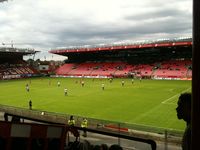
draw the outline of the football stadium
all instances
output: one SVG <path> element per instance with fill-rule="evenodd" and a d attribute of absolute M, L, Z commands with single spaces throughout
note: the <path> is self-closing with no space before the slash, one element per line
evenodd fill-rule
<path fill-rule="evenodd" d="M 200 41 L 200 18 L 200 1 L 196 0 L 172 1 L 165 3 L 161 0 L 151 1 L 145 0 L 139 1 L 129 0 L 125 1 L 105 0 L 77 0 L 73 1 L 61 0 L 57 1 L 49 0 L 37 1 L 27 0 L 16 1 L 0 0 L 0 83 L 0 150 L 195 150 L 199 148 L 200 124 L 200 95 L 199 91 L 200 85 L 199 75 Z"/>
<path fill-rule="evenodd" d="M 119 144 L 125 149 L 157 149 L 163 149 L 167 147 L 170 149 L 180 149 L 181 138 L 185 128 L 185 123 L 177 119 L 176 110 L 178 99 L 181 93 L 191 92 L 192 66 L 192 38 L 178 38 L 174 39 L 165 39 L 122 44 L 98 45 L 70 47 L 48 51 L 51 53 L 68 57 L 61 65 L 52 67 L 54 60 L 49 61 L 46 65 L 42 65 L 42 69 L 33 63 L 22 60 L 24 55 L 34 55 L 39 52 L 29 49 L 23 49 L 12 47 L 0 47 L 0 108 L 3 120 L 0 125 L 0 131 L 2 140 L 1 145 L 4 149 L 14 149 L 18 146 L 19 149 L 78 149 L 74 141 L 87 139 L 92 145 L 105 143 L 110 146 L 115 143 Z M 82 122 L 86 118 L 88 123 L 86 127 L 87 137 L 81 133 L 85 131 Z M 68 123 L 72 116 L 74 120 L 73 127 Z M 95 140 L 100 136 L 102 140 Z"/>

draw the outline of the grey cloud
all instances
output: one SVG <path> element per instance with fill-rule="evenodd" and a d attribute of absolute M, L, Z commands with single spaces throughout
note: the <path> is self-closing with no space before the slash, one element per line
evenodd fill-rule
<path fill-rule="evenodd" d="M 176 7 L 164 6 L 160 6 L 164 1 L 153 1 L 141 6 L 148 6 L 155 9 L 151 9 L 143 10 L 143 12 L 137 14 L 132 11 L 123 15 L 119 13 L 119 18 L 111 23 L 105 22 L 101 22 L 98 25 L 98 19 L 95 23 L 95 17 L 93 21 L 91 21 L 88 16 L 82 16 L 78 14 L 69 13 L 65 14 L 64 12 L 60 11 L 55 12 L 46 6 L 40 6 L 40 1 L 29 1 L 23 0 L 19 2 L 13 2 L 9 8 L 0 10 L 0 16 L 1 12 L 5 12 L 11 16 L 0 18 L 0 32 L 4 34 L 0 35 L 0 40 L 13 40 L 17 42 L 26 43 L 34 48 L 42 49 L 44 50 L 50 48 L 75 45 L 89 45 L 101 43 L 109 43 L 124 40 L 131 40 L 148 36 L 157 38 L 160 33 L 170 36 L 177 35 L 187 34 L 191 35 L 192 23 L 192 13 L 174 8 Z M 126 11 L 125 7 L 130 10 L 134 8 L 135 3 L 134 2 L 129 5 L 123 5 L 123 11 Z"/>
<path fill-rule="evenodd" d="M 192 14 L 189 14 L 189 13 L 182 10 L 180 10 L 173 8 L 159 9 L 159 8 L 152 11 L 147 11 L 139 14 L 127 16 L 123 19 L 128 20 L 136 20 L 138 21 L 150 19 L 162 18 L 171 17 L 179 19 L 179 17 L 185 16 L 183 17 L 186 19 L 190 19 L 192 16 Z"/>
<path fill-rule="evenodd" d="M 85 24 L 86 25 L 81 24 L 80 26 L 76 26 L 76 27 L 70 30 L 68 30 L 64 28 L 62 32 L 58 33 L 58 39 L 62 39 L 65 40 L 69 39 L 73 39 L 81 41 L 87 41 L 87 39 L 98 37 L 101 39 L 114 40 L 119 40 L 124 38 L 129 39 L 127 38 L 132 38 L 136 35 L 141 34 L 146 34 L 167 33 L 172 33 L 170 34 L 177 33 L 183 33 L 189 29 L 187 28 L 191 28 L 191 22 L 183 19 L 184 18 L 180 18 L 178 22 L 176 18 L 168 18 L 170 19 L 163 20 L 159 20 L 155 22 L 143 23 L 141 22 L 135 25 L 129 26 L 125 28 L 124 27 L 109 25 L 98 26 Z"/>

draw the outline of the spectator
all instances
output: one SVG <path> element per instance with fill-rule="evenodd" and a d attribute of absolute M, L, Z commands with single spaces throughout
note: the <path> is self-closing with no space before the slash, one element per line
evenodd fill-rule
<path fill-rule="evenodd" d="M 95 145 L 93 148 L 93 150 L 101 150 L 101 146 L 99 145 Z"/>
<path fill-rule="evenodd" d="M 18 116 L 12 116 L 11 122 L 16 123 L 20 123 L 21 121 L 20 117 Z"/>
<path fill-rule="evenodd" d="M 92 148 L 92 146 L 89 141 L 85 140 L 83 142 L 84 148 L 83 146 L 84 150 L 91 150 Z"/>
<path fill-rule="evenodd" d="M 108 146 L 105 144 L 101 144 L 101 150 L 108 150 Z"/>
<path fill-rule="evenodd" d="M 6 113 L 4 113 L 4 119 L 7 123 L 8 119 L 8 114 Z"/>
<path fill-rule="evenodd" d="M 176 109 L 177 113 L 178 120 L 179 119 L 183 119 L 186 123 L 186 127 L 182 140 L 182 150 L 190 150 L 191 142 L 191 93 L 184 93 L 179 96 L 178 105 Z"/>
<path fill-rule="evenodd" d="M 123 150 L 121 146 L 116 144 L 114 144 L 110 146 L 109 150 Z"/>

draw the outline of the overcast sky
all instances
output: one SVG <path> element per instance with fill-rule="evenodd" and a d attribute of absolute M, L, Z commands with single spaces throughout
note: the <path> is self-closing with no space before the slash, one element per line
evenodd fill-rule
<path fill-rule="evenodd" d="M 52 54 L 47 56 L 47 51 L 59 47 L 63 47 L 83 45 L 91 45 L 105 43 L 110 43 L 122 41 L 133 41 L 153 39 L 192 36 L 192 0 L 169 0 L 165 2 L 162 0 L 8 0 L 8 2 L 0 3 L 0 42 L 7 44 L 13 42 L 15 47 L 32 48 L 36 50 L 43 51 L 35 56 L 44 59 L 44 55 L 48 59 L 52 59 Z M 55 60 L 60 58 L 57 56 L 53 56 Z"/>

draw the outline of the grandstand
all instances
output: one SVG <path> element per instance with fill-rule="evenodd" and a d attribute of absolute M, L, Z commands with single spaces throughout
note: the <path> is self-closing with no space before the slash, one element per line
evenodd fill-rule
<path fill-rule="evenodd" d="M 24 55 L 31 55 L 37 53 L 33 50 L 29 49 L 22 49 L 10 47 L 0 47 L 0 79 L 9 79 L 24 78 L 33 76 L 37 74 L 38 72 L 31 66 L 24 61 L 23 58 Z"/>
<path fill-rule="evenodd" d="M 109 77 L 137 77 L 142 78 L 165 79 L 187 79 L 191 80 L 192 74 L 191 75 L 192 63 L 192 43 L 191 38 L 181 38 L 183 39 L 163 40 L 158 40 L 143 42 L 130 43 L 108 45 L 99 46 L 97 45 L 93 46 L 73 47 L 51 50 L 50 53 L 66 56 L 69 58 L 64 65 L 57 69 L 56 75 L 60 76 L 73 77 L 93 77 L 97 78 L 102 77 L 106 78 Z"/>

